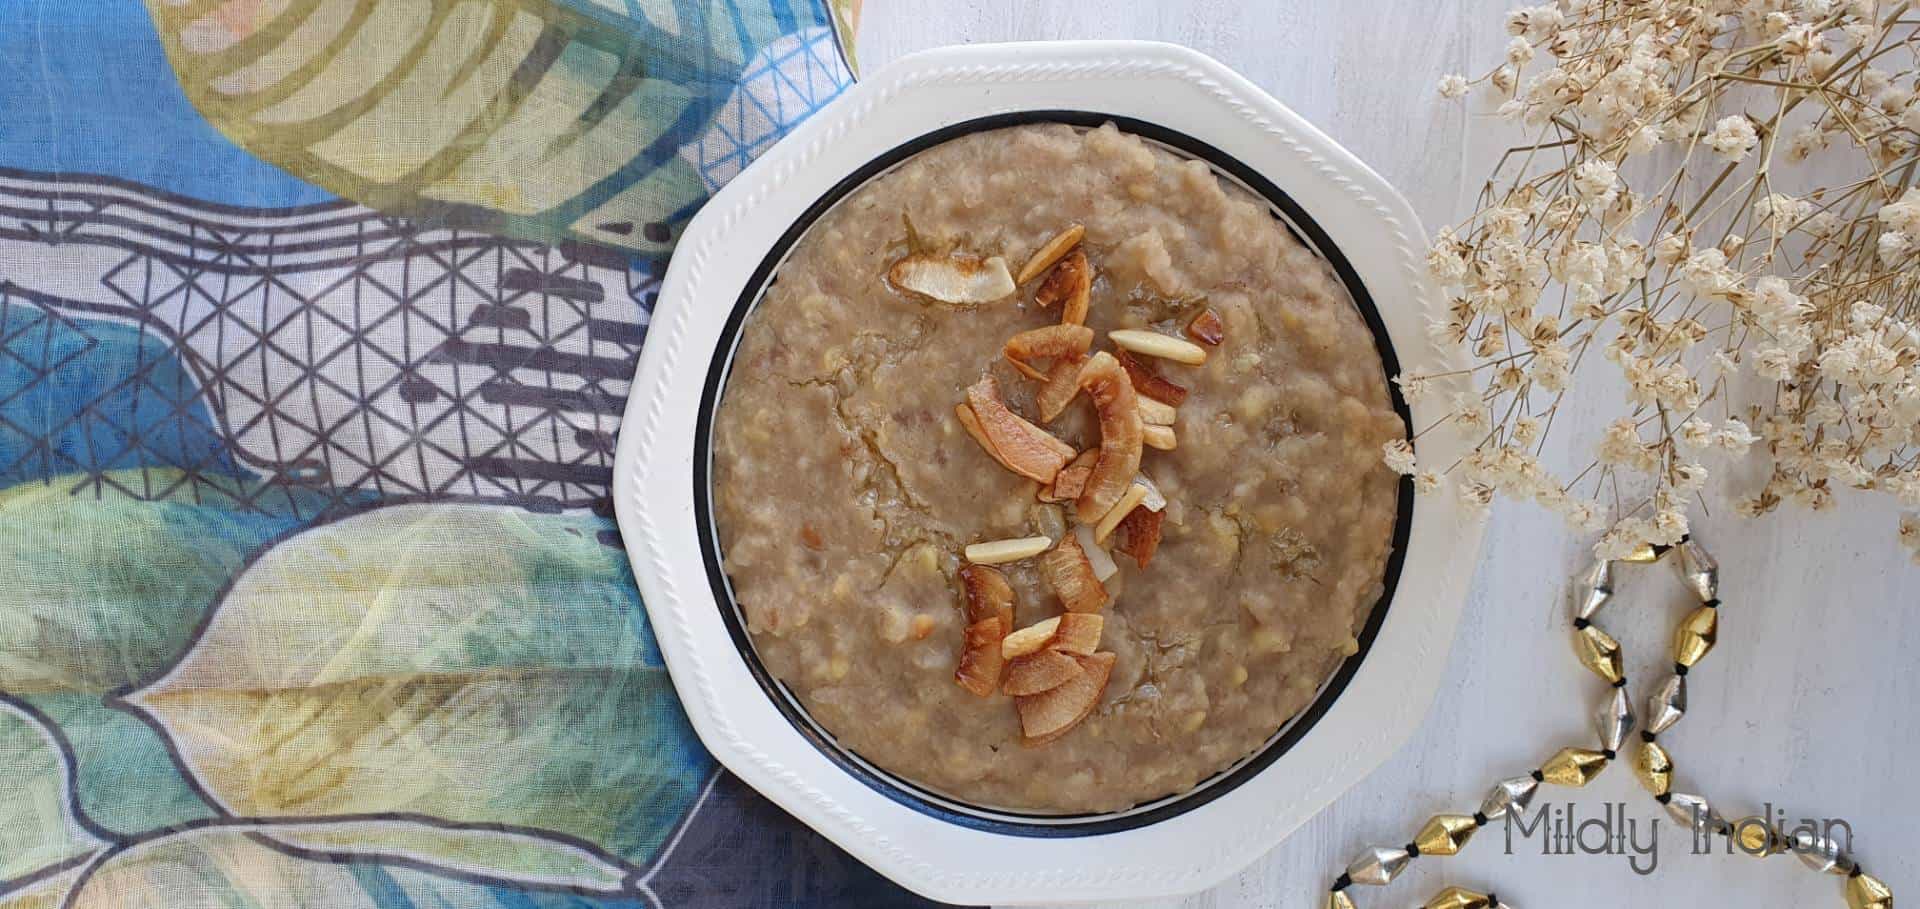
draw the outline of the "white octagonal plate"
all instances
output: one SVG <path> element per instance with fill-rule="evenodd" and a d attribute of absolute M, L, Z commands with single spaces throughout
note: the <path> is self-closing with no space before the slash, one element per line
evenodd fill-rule
<path fill-rule="evenodd" d="M 1108 120 L 1212 167 L 1269 200 L 1277 216 L 1333 265 L 1368 318 L 1390 371 L 1453 368 L 1430 346 L 1424 325 L 1441 310 L 1423 276 L 1423 233 L 1407 203 L 1380 177 L 1258 88 L 1212 59 L 1178 46 L 1137 42 L 1063 42 L 947 48 L 905 58 L 857 85 L 774 147 L 718 193 L 689 225 L 668 268 L 619 438 L 614 487 L 619 523 L 671 676 L 697 733 L 721 763 L 772 800 L 886 876 L 926 896 L 951 902 L 1014 903 L 1162 896 L 1204 889 L 1248 865 L 1385 759 L 1415 728 L 1439 680 L 1477 552 L 1480 528 L 1449 496 L 1414 500 L 1406 484 L 1386 595 L 1361 635 L 1362 650 L 1345 661 L 1312 705 L 1256 752 L 1195 790 L 1121 812 L 1090 816 L 1035 816 L 965 805 L 888 774 L 839 747 L 759 665 L 721 573 L 707 504 L 707 431 L 739 326 L 794 239 L 836 200 L 915 151 L 967 131 L 1041 120 L 1095 125 Z M 1423 461 L 1448 464 L 1461 453 L 1457 441 L 1429 436 L 1419 442 Z M 1443 414 L 1431 400 L 1409 408 L 1395 398 L 1412 425 L 1428 426 Z"/>

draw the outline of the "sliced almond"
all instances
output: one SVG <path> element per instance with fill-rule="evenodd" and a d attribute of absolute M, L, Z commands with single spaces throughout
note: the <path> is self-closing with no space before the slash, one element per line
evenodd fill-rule
<path fill-rule="evenodd" d="M 1002 685 L 1003 693 L 1014 696 L 1028 696 L 1051 690 L 1081 674 L 1083 670 L 1078 659 L 1070 655 L 1052 650 L 1043 650 L 1008 662 Z"/>
<path fill-rule="evenodd" d="M 1096 542 L 1104 544 L 1113 531 L 1126 516 L 1143 502 L 1146 496 L 1146 488 L 1135 482 L 1127 487 L 1118 501 L 1098 522 L 1094 534 Z"/>
<path fill-rule="evenodd" d="M 1075 297 L 1086 293 L 1091 284 L 1092 270 L 1082 250 L 1075 249 L 1061 259 L 1047 275 L 1035 292 L 1035 303 L 1044 308 L 1068 302 Z"/>
<path fill-rule="evenodd" d="M 1177 419 L 1177 409 L 1171 405 L 1141 395 L 1138 402 L 1143 421 L 1147 424 L 1154 425 L 1173 425 Z"/>
<path fill-rule="evenodd" d="M 1219 346 L 1224 340 L 1225 326 L 1218 314 L 1212 308 L 1207 308 L 1190 321 L 1186 329 L 1187 334 L 1195 340 L 1210 346 Z"/>
<path fill-rule="evenodd" d="M 1183 339 L 1153 331 L 1119 329 L 1108 332 L 1108 337 L 1115 345 L 1134 353 L 1191 365 L 1202 365 L 1207 357 L 1206 349 Z"/>
<path fill-rule="evenodd" d="M 1117 565 L 1109 553 L 1093 540 L 1093 527 L 1085 524 L 1076 524 L 1074 531 L 1074 538 L 1086 556 L 1095 578 L 1103 583 L 1117 573 Z"/>
<path fill-rule="evenodd" d="M 1001 642 L 1001 655 L 1006 659 L 1016 659 L 1045 649 L 1054 639 L 1062 623 L 1062 617 L 1054 617 L 1034 624 L 1006 635 Z"/>
<path fill-rule="evenodd" d="M 1052 640 L 1045 645 L 1052 649 L 1083 656 L 1091 654 L 1097 649 L 1104 629 L 1104 617 L 1101 613 L 1068 613 L 1058 617 L 1059 622 Z"/>
<path fill-rule="evenodd" d="M 1149 361 L 1143 361 L 1120 349 L 1115 355 L 1124 369 L 1138 394 L 1176 407 L 1183 403 L 1188 393 L 1187 389 L 1162 377 Z"/>
<path fill-rule="evenodd" d="M 1140 464 L 1143 426 L 1136 395 L 1126 372 L 1112 355 L 1102 351 L 1090 359 L 1080 372 L 1078 382 L 1092 400 L 1099 418 L 1101 437 L 1098 458 L 1075 507 L 1081 522 L 1097 522 L 1126 491 Z"/>
<path fill-rule="evenodd" d="M 1148 476 L 1143 473 L 1135 476 L 1133 482 L 1146 490 L 1145 497 L 1141 503 L 1142 507 L 1157 512 L 1165 510 L 1168 502 L 1157 486 Z"/>
<path fill-rule="evenodd" d="M 1143 442 L 1146 446 L 1160 450 L 1175 450 L 1177 443 L 1176 433 L 1172 427 L 1163 425 L 1148 425 L 1143 427 Z"/>
<path fill-rule="evenodd" d="M 1147 508 L 1144 504 L 1140 507 L 1135 508 L 1122 519 L 1116 531 L 1120 541 L 1116 547 L 1121 552 L 1132 557 L 1139 568 L 1146 569 L 1160 543 L 1165 515 L 1163 511 L 1157 511 Z"/>
<path fill-rule="evenodd" d="M 965 547 L 964 554 L 969 562 L 982 565 L 1002 564 L 1030 558 L 1050 549 L 1054 541 L 1042 536 L 1000 540 L 970 544 Z"/>
<path fill-rule="evenodd" d="M 1013 608 L 1014 592 L 1003 574 L 997 570 L 980 564 L 970 564 L 961 568 L 959 573 L 966 599 L 966 618 L 969 624 L 989 618 L 996 618 L 1003 624 L 1003 634 L 1013 631 Z"/>
<path fill-rule="evenodd" d="M 1016 286 L 1004 260 L 998 256 L 984 259 L 975 256 L 914 253 L 899 260 L 889 268 L 888 279 L 896 288 L 944 303 L 970 305 L 990 302 L 1008 297 L 1015 292 Z"/>
<path fill-rule="evenodd" d="M 1048 585 L 1060 597 L 1063 607 L 1070 613 L 1097 612 L 1107 604 L 1109 596 L 1095 572 L 1083 548 L 1074 536 L 1066 536 L 1052 549 L 1039 558 L 1040 573 Z"/>
<path fill-rule="evenodd" d="M 1040 694 L 1017 698 L 1015 704 L 1021 722 L 1024 744 L 1031 747 L 1045 745 L 1062 737 L 1091 715 L 1099 703 L 1117 658 L 1114 653 L 1104 652 L 1080 658 L 1081 674 L 1054 688 Z"/>
<path fill-rule="evenodd" d="M 1006 633 L 998 618 L 990 617 L 971 624 L 967 627 L 955 675 L 956 682 L 963 688 L 976 695 L 983 697 L 989 696 L 998 688 L 1005 660 L 1002 654 L 1002 643 Z"/>
<path fill-rule="evenodd" d="M 1078 456 L 1058 473 L 1053 484 L 1042 490 L 1041 498 L 1045 501 L 1054 502 L 1075 500 L 1081 495 L 1099 454 L 1098 449 L 1089 449 Z"/>
<path fill-rule="evenodd" d="M 1023 285 L 1037 277 L 1047 269 L 1051 267 L 1082 241 L 1085 233 L 1084 225 L 1074 224 L 1057 234 L 1035 252 L 1021 269 L 1015 279 L 1016 284 Z"/>
<path fill-rule="evenodd" d="M 1073 448 L 1008 409 L 1000 398 L 997 384 L 990 374 L 968 388 L 968 403 L 990 450 L 1009 470 L 1042 483 L 1050 483 L 1058 472 L 1076 453 Z"/>

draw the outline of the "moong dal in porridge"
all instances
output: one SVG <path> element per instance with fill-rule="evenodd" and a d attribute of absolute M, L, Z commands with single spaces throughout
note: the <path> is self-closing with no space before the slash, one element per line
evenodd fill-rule
<path fill-rule="evenodd" d="M 1382 443 L 1404 437 L 1371 332 L 1337 278 L 1252 196 L 1192 162 L 1115 129 L 1036 125 L 971 134 L 931 148 L 853 193 L 805 233 L 745 325 L 713 428 L 713 501 L 725 569 L 762 661 L 842 745 L 901 777 L 979 805 L 1021 810 L 1106 811 L 1186 790 L 1250 753 L 1313 699 L 1379 601 L 1396 517 L 1397 478 L 1380 463 Z"/>

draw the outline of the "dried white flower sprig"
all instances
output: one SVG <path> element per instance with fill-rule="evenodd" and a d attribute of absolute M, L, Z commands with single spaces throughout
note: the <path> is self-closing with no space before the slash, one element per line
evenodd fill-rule
<path fill-rule="evenodd" d="M 1771 459 L 1766 482 L 1737 501 L 1740 513 L 1760 515 L 1788 502 L 1824 510 L 1840 487 L 1884 491 L 1920 509 L 1920 306 L 1916 252 L 1920 247 L 1920 106 L 1915 97 L 1916 26 L 1909 4 L 1864 0 L 1565 0 L 1512 12 L 1505 61 L 1481 78 L 1444 77 L 1438 91 L 1455 99 L 1480 86 L 1531 139 L 1503 154 L 1466 222 L 1438 234 L 1428 264 L 1450 299 L 1447 317 L 1431 326 L 1436 342 L 1469 350 L 1476 393 L 1455 397 L 1443 422 L 1479 441 L 1457 464 L 1419 464 L 1408 446 L 1388 445 L 1384 460 L 1430 494 L 1447 490 L 1478 506 L 1500 495 L 1536 501 L 1582 529 L 1610 528 L 1595 553 L 1620 559 L 1642 543 L 1673 544 L 1688 532 L 1687 512 L 1714 468 L 1755 451 Z M 1583 470 L 1557 477 L 1541 462 L 1542 444 L 1571 384 L 1608 369 L 1625 385 L 1625 400 Z M 1396 377 L 1409 400 L 1437 393 L 1434 380 L 1449 374 Z M 1920 561 L 1920 518 L 1908 514 L 1899 536 Z"/>

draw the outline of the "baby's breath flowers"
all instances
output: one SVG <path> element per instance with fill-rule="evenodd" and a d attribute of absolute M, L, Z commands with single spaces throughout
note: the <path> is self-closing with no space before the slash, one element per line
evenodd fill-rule
<path fill-rule="evenodd" d="M 1450 305 L 1429 331 L 1436 343 L 1467 350 L 1477 392 L 1449 400 L 1445 424 L 1477 441 L 1470 455 L 1453 464 L 1421 464 L 1404 444 L 1387 445 L 1382 458 L 1425 493 L 1450 493 L 1476 508 L 1501 495 L 1538 502 L 1582 529 L 1607 529 L 1596 555 L 1613 560 L 1646 543 L 1673 544 L 1688 533 L 1687 512 L 1713 478 L 1757 451 L 1766 478 L 1737 498 L 1735 511 L 1755 517 L 1787 504 L 1830 509 L 1840 488 L 1883 491 L 1920 510 L 1920 187 L 1920 103 L 1915 96 L 1920 14 L 1889 0 L 1562 0 L 1512 12 L 1502 62 L 1481 77 L 1443 76 L 1437 91 L 1456 99 L 1479 87 L 1530 138 L 1502 156 L 1466 222 L 1438 233 L 1427 260 Z M 1626 390 L 1585 467 L 1561 477 L 1542 464 L 1544 442 L 1573 382 L 1610 370 Z M 1395 378 L 1410 401 L 1433 396 L 1438 374 Z M 1920 561 L 1920 515 L 1900 520 L 1899 537 Z"/>

